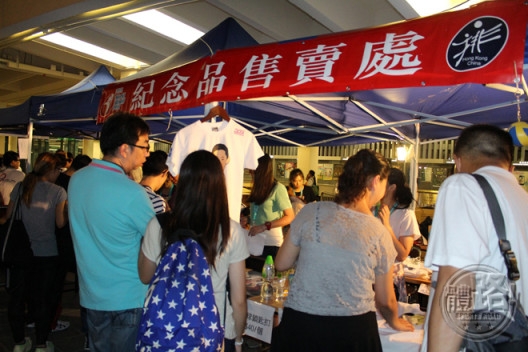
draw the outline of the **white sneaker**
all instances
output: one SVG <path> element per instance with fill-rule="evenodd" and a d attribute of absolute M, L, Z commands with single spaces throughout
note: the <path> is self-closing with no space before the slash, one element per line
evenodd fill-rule
<path fill-rule="evenodd" d="M 53 332 L 57 332 L 65 330 L 70 327 L 70 322 L 66 321 L 58 320 L 56 326 L 52 331 Z"/>
<path fill-rule="evenodd" d="M 24 344 L 19 344 L 14 346 L 13 351 L 14 352 L 28 352 L 31 350 L 32 342 L 30 338 L 29 337 L 25 337 L 25 339 Z"/>
<path fill-rule="evenodd" d="M 54 352 L 54 346 L 52 342 L 48 341 L 46 341 L 46 347 L 40 347 L 35 349 L 35 352 Z"/>

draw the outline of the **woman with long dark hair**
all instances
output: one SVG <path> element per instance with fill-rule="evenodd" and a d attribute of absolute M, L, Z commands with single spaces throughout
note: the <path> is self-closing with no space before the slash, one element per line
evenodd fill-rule
<path fill-rule="evenodd" d="M 348 159 L 338 181 L 338 193 L 334 202 L 319 202 L 307 204 L 292 223 L 290 231 L 278 253 L 275 263 L 277 271 L 289 270 L 296 262 L 295 278 L 292 282 L 279 328 L 278 344 L 283 351 L 382 351 L 376 318 L 377 308 L 391 327 L 397 330 L 413 331 L 412 325 L 398 317 L 398 310 L 392 282 L 392 266 L 396 253 L 387 230 L 372 214 L 371 209 L 382 197 L 385 191 L 390 164 L 379 154 L 365 149 Z"/>
<path fill-rule="evenodd" d="M 249 231 L 249 236 L 253 236 L 261 234 L 265 234 L 264 249 L 262 255 L 264 258 L 268 255 L 275 256 L 283 241 L 282 227 L 289 225 L 295 216 L 292 207 L 286 187 L 278 182 L 275 178 L 273 172 L 273 162 L 269 155 L 266 154 L 258 159 L 258 165 L 254 173 L 253 187 L 247 201 L 250 203 L 250 215 L 251 227 Z"/>
<path fill-rule="evenodd" d="M 187 155 L 181 166 L 178 183 L 175 187 L 171 212 L 163 214 L 161 226 L 157 216 L 153 218 L 148 225 L 140 252 L 138 265 L 140 278 L 145 283 L 149 283 L 164 250 L 169 235 L 180 229 L 193 230 L 198 236 L 198 240 L 204 252 L 211 269 L 211 274 L 215 297 L 221 321 L 225 321 L 225 351 L 241 351 L 246 317 L 245 260 L 249 255 L 242 229 L 238 223 L 230 219 L 225 180 L 222 166 L 216 155 L 204 150 L 200 150 Z M 226 294 L 226 280 L 229 273 L 230 297 L 224 311 L 224 305 Z"/>
<path fill-rule="evenodd" d="M 379 216 L 382 222 L 388 229 L 397 253 L 396 259 L 399 261 L 405 260 L 411 251 L 414 241 L 420 238 L 420 232 L 415 212 L 409 208 L 414 200 L 411 189 L 407 186 L 403 172 L 399 169 L 395 168 L 391 168 L 388 179 L 386 192 L 380 203 L 380 207 L 375 208 L 375 215 Z"/>
<path fill-rule="evenodd" d="M 56 237 L 56 227 L 61 228 L 67 224 L 67 218 L 65 208 L 67 197 L 66 191 L 61 187 L 54 184 L 63 166 L 58 156 L 52 153 L 46 152 L 40 154 L 36 159 L 33 171 L 27 174 L 23 181 L 15 186 L 11 194 L 11 200 L 8 206 L 6 217 L 14 216 L 16 200 L 20 197 L 18 208 L 30 241 L 33 254 L 32 262 L 27 266 L 15 266 L 8 268 L 9 274 L 8 291 L 10 295 L 8 306 L 8 318 L 15 343 L 14 352 L 28 352 L 31 348 L 31 340 L 25 336 L 25 311 L 26 297 L 29 297 L 29 304 L 32 308 L 35 325 L 36 345 L 35 352 L 42 352 L 53 351 L 53 345 L 47 339 L 50 332 L 58 295 L 57 289 L 61 278 L 59 274 L 59 256 Z"/>

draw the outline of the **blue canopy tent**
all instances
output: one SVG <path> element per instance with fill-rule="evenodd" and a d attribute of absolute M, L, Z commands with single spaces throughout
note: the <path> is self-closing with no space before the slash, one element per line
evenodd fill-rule
<path fill-rule="evenodd" d="M 38 125 L 37 129 L 33 129 L 33 134 L 49 136 L 53 135 L 60 136 L 73 135 L 77 133 L 82 134 L 82 126 L 76 125 L 74 131 L 55 124 L 51 124 L 51 121 L 61 121 L 65 119 L 71 120 L 80 119 L 93 116 L 97 113 L 97 106 L 100 99 L 102 90 L 105 85 L 115 81 L 115 79 L 105 66 L 101 66 L 96 70 L 75 85 L 64 91 L 58 94 L 47 96 L 33 96 L 28 99 L 22 104 L 10 108 L 0 109 L 0 131 L 7 133 L 20 134 L 24 135 L 28 134 L 28 125 L 30 126 L 34 119 L 45 123 L 50 123 L 49 127 Z"/>
<path fill-rule="evenodd" d="M 512 123 L 517 121 L 517 96 L 511 91 L 501 90 L 478 84 L 462 84 L 453 86 L 367 90 L 333 94 L 322 94 L 296 97 L 296 102 L 267 98 L 256 101 L 228 104 L 230 116 L 251 116 L 251 119 L 239 118 L 253 125 L 261 145 L 301 145 L 306 146 L 329 145 L 341 145 L 392 140 L 405 140 L 409 143 L 418 136 L 422 139 L 441 139 L 457 137 L 464 127 L 477 123 L 486 123 L 506 128 Z M 528 117 L 528 105 L 526 101 L 526 94 L 519 90 L 519 104 L 521 116 Z M 333 121 L 345 129 L 340 130 L 325 119 L 321 115 L 331 116 Z M 420 125 L 419 131 L 416 130 L 416 124 Z"/>
<path fill-rule="evenodd" d="M 284 145 L 305 146 L 342 145 L 381 141 L 403 141 L 413 144 L 418 140 L 456 138 L 463 128 L 475 123 L 488 123 L 504 128 L 517 121 L 517 108 L 522 116 L 528 116 L 527 91 L 521 62 L 516 66 L 507 59 L 504 69 L 510 72 L 511 77 L 515 67 L 521 67 L 515 74 L 517 85 L 512 78 L 487 81 L 477 75 L 469 79 L 459 79 L 460 72 L 448 71 L 442 84 L 429 83 L 437 78 L 436 68 L 445 64 L 445 60 L 437 42 L 431 41 L 436 49 L 426 46 L 421 55 L 435 55 L 440 57 L 424 79 L 416 79 L 410 83 L 399 84 L 398 80 L 387 76 L 387 84 L 382 80 L 375 84 L 359 83 L 353 88 L 328 90 L 327 94 L 312 91 L 308 94 L 297 94 L 290 91 L 280 94 L 270 94 L 263 88 L 260 93 L 246 98 L 236 91 L 230 95 L 225 93 L 223 98 L 204 100 L 189 104 L 191 108 L 171 108 L 171 118 L 166 107 L 158 108 L 155 113 L 137 111 L 150 123 L 153 137 L 171 141 L 178 130 L 204 116 L 203 104 L 212 101 L 223 101 L 229 115 L 256 135 L 261 145 Z M 304 38 L 293 41 L 218 52 L 211 57 L 211 62 L 224 61 L 227 66 L 244 54 L 248 56 L 273 55 L 289 44 L 301 47 L 311 41 L 321 46 L 340 42 L 355 50 L 355 56 L 361 56 L 361 46 L 356 37 L 364 32 L 368 35 L 374 31 L 386 33 L 397 32 L 396 25 L 401 32 L 416 30 L 419 34 L 428 22 L 446 21 L 451 16 L 463 17 L 462 22 L 488 12 L 495 15 L 499 8 L 511 7 L 518 26 L 510 26 L 520 39 L 514 42 L 510 40 L 510 47 L 523 48 L 525 68 L 528 56 L 525 42 L 527 17 L 526 6 L 522 1 L 510 0 L 506 1 L 490 1 L 472 8 L 374 28 L 311 38 Z M 140 84 L 142 79 L 154 80 L 164 73 L 151 71 L 150 76 L 143 76 L 131 81 L 127 80 L 124 84 Z M 430 25 L 439 37 L 452 38 L 453 34 L 445 34 L 451 29 Z M 231 71 L 236 79 L 242 71 L 239 66 Z M 189 63 L 169 72 L 182 72 Z M 198 67 L 204 67 L 209 61 L 202 61 Z M 106 88 L 124 86 L 117 83 Z M 202 75 L 196 69 L 194 77 Z M 281 51 L 279 58 L 285 58 Z M 355 69 L 347 67 L 348 72 Z M 353 38 L 347 42 L 347 36 Z M 517 33 L 522 27 L 522 34 Z M 295 63 L 295 58 L 288 60 Z"/>
<path fill-rule="evenodd" d="M 527 116 L 526 94 L 527 90 L 522 71 L 518 73 L 518 87 L 510 81 L 492 81 L 488 83 L 501 83 L 497 89 L 470 80 L 451 84 L 422 86 L 418 83 L 407 87 L 403 85 L 384 86 L 383 81 L 378 87 L 366 84 L 356 89 L 345 89 L 323 93 L 266 95 L 263 90 L 259 96 L 241 99 L 237 95 L 217 100 L 224 102 L 229 115 L 256 135 L 261 145 L 286 145 L 305 146 L 340 145 L 392 140 L 414 143 L 418 140 L 455 138 L 463 127 L 476 123 L 489 123 L 505 128 L 517 120 L 517 104 L 522 116 Z M 0 126 L 33 122 L 35 135 L 70 135 L 96 137 L 102 125 L 96 124 L 97 102 L 102 107 L 98 90 L 88 97 L 84 92 L 50 97 L 57 100 L 53 104 L 44 97 L 34 97 L 21 106 L 13 108 L 24 113 L 29 111 L 29 117 L 18 119 L 12 115 L 6 116 L 0 108 Z M 181 69 L 204 58 L 214 58 L 220 53 L 232 55 L 231 59 L 236 59 L 238 47 L 257 54 L 270 46 L 257 46 L 255 41 L 232 19 L 228 19 L 187 48 L 135 75 L 105 87 L 108 88 L 120 83 L 134 84 L 157 75 Z M 204 116 L 203 102 L 189 107 L 160 110 L 155 113 L 141 114 L 151 127 L 152 138 L 171 142 L 177 131 Z M 430 19 L 449 14 L 442 14 L 405 22 L 420 28 Z M 67 110 L 73 105 L 81 106 L 75 94 L 83 94 L 85 106 L 80 113 Z M 393 23 L 385 26 L 352 32 L 353 35 L 374 30 L 387 30 L 393 28 Z M 279 47 L 295 43 L 305 43 L 315 38 L 304 38 L 274 45 Z M 525 6 L 520 0 L 500 1 L 500 6 L 513 3 L 517 6 Z M 526 12 L 523 8 L 515 13 L 526 23 Z M 528 56 L 524 40 L 517 43 L 524 48 L 525 68 Z M 320 37 L 324 39 L 350 35 L 337 33 Z M 362 56 L 357 48 L 355 56 Z M 458 11 L 472 13 L 471 9 Z M 434 78 L 434 71 L 428 74 Z M 524 23 L 523 34 L 527 30 Z"/>
<path fill-rule="evenodd" d="M 213 55 L 216 51 L 244 46 L 256 45 L 258 43 L 233 19 L 229 17 L 187 47 L 159 62 L 141 71 L 122 80 L 127 81 L 147 76 L 153 72 L 162 72 L 209 55 Z M 37 134 L 47 134 L 49 128 L 53 129 L 53 135 L 57 135 L 56 130 L 60 129 L 72 136 L 80 138 L 87 135 L 96 137 L 101 128 L 101 124 L 96 124 L 97 109 L 100 99 L 100 94 L 92 100 L 86 102 L 89 106 L 90 114 L 77 117 L 68 113 L 66 106 L 54 109 L 48 108 L 44 117 L 32 113 L 32 119 Z M 150 124 L 153 130 L 162 130 L 166 128 L 165 123 L 158 127 L 157 119 L 166 120 L 166 117 L 161 116 L 151 119 Z M 72 100 L 65 99 L 64 103 L 68 105 L 75 104 L 74 97 L 70 97 Z M 198 113 L 197 109 L 192 109 L 187 112 L 193 114 Z"/>
<path fill-rule="evenodd" d="M 215 101 L 223 102 L 230 117 L 250 130 L 262 145 L 320 146 L 357 144 L 384 141 L 401 141 L 414 148 L 410 179 L 416 180 L 418 148 L 422 140 L 455 139 L 464 127 L 477 123 L 486 123 L 506 128 L 528 113 L 526 101 L 528 90 L 524 78 L 523 68 L 527 68 L 526 29 L 528 18 L 527 6 L 521 0 L 486 2 L 469 9 L 364 30 L 336 34 L 216 53 L 210 60 L 202 59 L 196 66 L 192 63 L 178 67 L 169 73 L 155 73 L 147 77 L 149 82 L 162 83 L 153 90 L 162 93 L 158 96 L 149 97 L 149 102 L 158 101 L 160 106 L 146 107 L 124 103 L 119 108 L 140 114 L 150 122 L 152 137 L 171 141 L 178 130 L 204 117 L 203 105 Z M 415 57 L 401 55 L 393 63 L 397 65 L 406 60 L 408 65 L 425 63 L 406 77 L 382 74 L 384 67 L 378 71 L 378 80 L 371 83 L 354 73 L 371 68 L 375 71 L 384 64 L 382 59 L 364 66 L 360 63 L 351 63 L 355 57 L 360 61 L 377 50 L 376 54 L 386 49 L 386 42 L 380 45 L 380 37 L 394 38 L 398 35 L 412 37 L 420 44 L 425 43 Z M 206 66 L 221 63 L 235 67 L 221 72 L 222 77 L 226 77 L 224 90 L 204 98 L 199 89 L 193 89 L 192 84 L 185 86 L 190 102 L 179 101 L 172 106 L 164 103 L 162 88 L 166 86 L 171 74 L 178 74 L 199 87 Z M 323 52 L 317 59 L 327 60 L 325 71 L 317 78 L 298 80 L 302 73 L 299 67 L 304 68 L 302 55 L 311 49 L 311 54 Z M 498 28 L 511 30 L 506 34 L 495 35 L 494 39 L 504 39 L 505 46 L 491 49 L 502 60 L 493 59 L 480 62 L 485 40 L 478 37 Z M 266 70 L 268 81 L 259 91 L 251 93 L 241 78 L 247 67 L 259 59 L 261 65 L 253 68 L 261 73 Z M 471 77 L 449 61 L 462 55 L 458 52 L 447 53 L 453 47 L 460 50 L 462 42 L 467 45 L 464 54 L 474 54 L 463 58 L 475 66 L 468 69 Z M 127 99 L 133 96 L 133 87 L 139 87 L 146 77 L 106 87 L 110 95 L 117 89 L 128 91 Z M 477 33 L 468 33 L 489 19 L 501 17 L 512 21 L 495 24 Z M 319 79 L 326 82 L 313 85 L 322 89 L 296 89 L 307 82 L 311 83 Z M 345 50 L 351 48 L 344 62 L 345 69 L 337 70 L 339 55 L 345 56 Z M 478 48 L 458 37 L 460 33 L 479 43 Z M 408 41 L 394 40 L 395 51 Z M 480 69 L 480 65 L 494 68 L 485 73 Z M 273 79 L 280 88 L 269 89 Z M 101 104 L 106 104 L 108 95 L 103 94 Z M 329 74 L 329 67 L 340 73 Z M 419 46 L 411 41 L 412 50 Z M 103 120 L 110 111 L 104 111 Z M 345 81 L 340 75 L 349 77 Z M 450 26 L 439 25 L 449 22 Z M 468 29 L 468 22 L 474 27 Z M 335 84 L 339 80 L 346 83 Z"/>
<path fill-rule="evenodd" d="M 0 109 L 0 131 L 13 134 L 28 135 L 27 126 L 31 123 L 33 135 L 42 136 L 87 138 L 96 138 L 101 128 L 96 122 L 97 113 L 102 90 L 108 84 L 114 82 L 115 78 L 111 75 L 106 67 L 103 66 L 72 87 L 58 94 L 47 96 L 33 96 L 21 105 L 8 108 Z M 134 75 L 129 76 L 124 80 L 132 80 L 147 75 L 152 72 L 161 72 L 215 53 L 219 50 L 259 44 L 233 19 L 229 17 L 186 48 Z M 156 119 L 153 119 L 154 130 L 164 130 L 166 125 L 156 128 Z M 197 114 L 199 109 L 190 109 L 187 113 Z M 160 116 L 163 121 L 167 118 Z"/>

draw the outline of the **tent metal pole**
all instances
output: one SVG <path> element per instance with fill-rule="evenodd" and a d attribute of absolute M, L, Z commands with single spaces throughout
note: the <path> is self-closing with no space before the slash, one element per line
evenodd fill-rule
<path fill-rule="evenodd" d="M 308 147 L 318 146 L 321 144 L 339 140 L 347 138 L 356 137 L 360 137 L 364 138 L 373 139 L 379 141 L 388 142 L 393 140 L 391 139 L 373 136 L 365 134 L 355 134 L 349 133 L 351 134 L 341 135 L 333 138 L 329 138 L 321 141 L 311 143 L 306 145 Z"/>
<path fill-rule="evenodd" d="M 416 201 L 413 206 L 413 210 L 416 209 L 418 198 L 418 186 L 417 182 L 418 178 L 418 167 L 420 156 L 420 129 L 421 125 L 416 122 L 415 127 L 416 136 L 413 144 L 414 150 L 412 154 L 412 158 L 410 162 L 409 181 L 410 186 L 413 196 Z"/>
<path fill-rule="evenodd" d="M 249 127 L 255 131 L 259 131 L 259 132 L 272 138 L 274 138 L 287 143 L 294 145 L 298 147 L 305 147 L 305 145 L 292 141 L 282 137 L 278 136 L 273 133 L 268 132 L 262 129 L 262 126 L 261 128 L 257 128 L 257 127 L 243 121 L 239 120 L 236 121 L 238 122 Z"/>
<path fill-rule="evenodd" d="M 419 121 L 422 123 L 432 122 L 430 121 L 438 120 L 466 127 L 472 124 L 451 119 L 455 118 L 486 111 L 497 109 L 514 105 L 518 105 L 516 99 L 514 101 L 510 101 L 473 109 L 466 110 L 440 116 L 430 114 L 422 112 L 419 112 L 407 109 L 369 101 L 363 101 L 362 103 L 400 112 L 406 113 L 412 116 L 420 117 Z M 416 119 L 400 121 L 400 124 L 394 123 L 395 126 L 401 126 L 416 123 Z M 360 129 L 369 128 L 365 126 Z M 392 123 L 387 124 L 391 125 Z"/>
<path fill-rule="evenodd" d="M 32 164 L 31 155 L 33 136 L 33 123 L 31 120 L 28 125 L 28 140 L 27 149 L 28 147 L 27 154 L 27 172 L 33 171 L 32 170 Z"/>
<path fill-rule="evenodd" d="M 385 125 L 386 121 L 363 104 L 362 103 L 357 101 L 351 100 L 351 102 L 357 106 L 375 119 Z M 389 128 L 403 139 L 409 142 L 412 142 L 411 139 L 404 134 L 396 128 L 393 127 Z"/>
<path fill-rule="evenodd" d="M 342 125 L 329 116 L 325 114 L 316 108 L 312 106 L 305 101 L 293 95 L 288 95 L 291 99 L 312 112 L 313 113 L 322 118 L 336 127 L 343 133 L 347 133 L 347 129 Z"/>
<path fill-rule="evenodd" d="M 525 79 L 524 74 L 522 74 L 521 77 L 521 82 L 523 89 L 524 93 L 528 96 L 528 86 Z"/>

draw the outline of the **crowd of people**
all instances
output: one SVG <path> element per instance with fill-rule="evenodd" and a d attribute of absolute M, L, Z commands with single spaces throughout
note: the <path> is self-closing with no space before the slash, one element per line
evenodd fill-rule
<path fill-rule="evenodd" d="M 283 185 L 274 178 L 272 158 L 266 154 L 259 158 L 247 207 L 241 209 L 240 219 L 230 219 L 222 153 L 201 150 L 190 153 L 183 161 L 178 175 L 171 175 L 167 166 L 167 153 L 150 150 L 148 125 L 139 116 L 118 112 L 103 124 L 100 139 L 102 159 L 92 159 L 85 155 L 74 156 L 63 151 L 41 153 L 27 176 L 20 169 L 20 157 L 14 152 L 4 153 L 0 190 L 7 211 L 0 219 L 3 224 L 15 213 L 17 203 L 30 239 L 33 258 L 27 265 L 9 266 L 9 297 L 8 317 L 14 343 L 13 352 L 29 352 L 33 343 L 26 333 L 28 315 L 34 324 L 36 352 L 54 351 L 48 336 L 58 325 L 62 288 L 67 271 L 78 274 L 82 324 L 86 334 L 86 348 L 95 351 L 134 351 L 147 289 L 173 233 L 181 228 L 196 233 L 210 268 L 215 301 L 225 330 L 224 351 L 241 352 L 246 319 L 246 269 L 252 258 L 274 257 L 277 271 L 295 270 L 281 322 L 274 336 L 274 348 L 281 351 L 382 351 L 375 312 L 378 312 L 395 331 L 413 331 L 413 325 L 399 316 L 394 274 L 421 234 L 412 206 L 414 199 L 403 173 L 375 151 L 364 149 L 347 159 L 338 181 L 335 201 L 319 201 L 316 174 L 310 169 L 306 179 L 300 169 L 291 170 L 288 185 Z M 487 264 L 501 272 L 505 270 L 485 201 L 473 179 L 465 174 L 451 176 L 441 187 L 425 262 L 435 271 L 436 292 L 441 292 L 449 278 L 458 270 L 473 264 Z M 519 189 L 511 170 L 513 144 L 507 133 L 495 127 L 477 124 L 463 131 L 455 147 L 455 162 L 459 173 L 479 173 L 490 180 L 504 210 L 506 227 L 521 272 L 528 267 L 528 222 L 522 213 L 528 204 L 528 195 Z M 464 339 L 452 331 L 439 310 L 441 294 L 431 294 L 423 351 L 457 351 Z M 520 279 L 518 291 L 522 305 L 528 302 L 528 281 Z M 474 249 L 452 245 L 463 237 Z M 249 242 L 258 238 L 260 248 L 254 249 Z M 462 214 L 467 221 L 452 222 Z"/>

